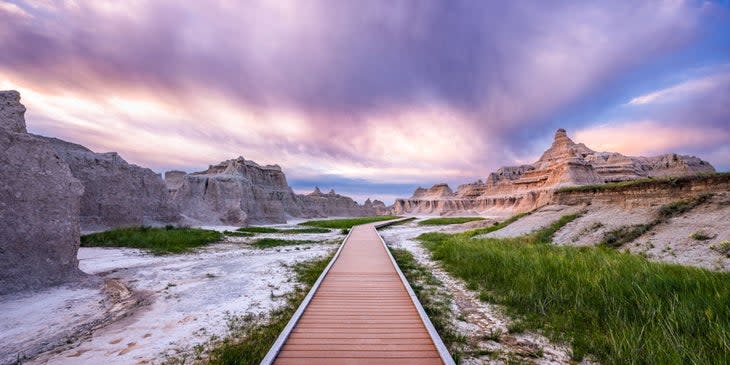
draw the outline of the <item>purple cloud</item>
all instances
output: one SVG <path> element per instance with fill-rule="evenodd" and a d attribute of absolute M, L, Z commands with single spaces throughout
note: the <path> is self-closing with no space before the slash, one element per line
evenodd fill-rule
<path fill-rule="evenodd" d="M 132 161 L 158 167 L 194 167 L 238 154 L 290 166 L 295 175 L 306 177 L 329 172 L 355 178 L 456 180 L 480 177 L 501 164 L 532 158 L 542 146 L 524 144 L 523 136 L 544 137 L 552 135 L 553 121 L 600 90 L 605 84 L 650 61 L 671 54 L 696 41 L 704 21 L 727 10 L 701 1 L 533 2 L 433 1 L 251 1 L 241 2 L 114 1 L 64 2 L 19 1 L 0 9 L 0 82 L 37 93 L 27 98 L 37 103 L 38 130 L 102 148 L 119 150 Z M 155 104 L 150 113 L 112 103 L 115 99 L 146 100 Z M 63 108 L 63 94 L 101 107 L 95 113 L 72 104 Z M 166 152 L 155 141 L 187 146 Z M 728 116 L 720 95 L 716 120 Z M 225 113 L 211 110 L 225 105 Z M 60 104 L 54 110 L 43 103 Z M 79 122 L 87 117 L 93 125 Z"/>

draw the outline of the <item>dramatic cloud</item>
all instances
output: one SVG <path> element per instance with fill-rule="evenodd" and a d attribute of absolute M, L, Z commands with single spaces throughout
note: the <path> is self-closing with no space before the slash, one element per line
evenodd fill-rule
<path fill-rule="evenodd" d="M 653 109 L 662 100 L 674 110 L 690 114 L 702 99 L 684 103 L 684 96 L 715 88 L 698 79 L 617 102 L 615 90 L 633 90 L 665 80 L 666 75 L 730 60 L 726 38 L 705 38 L 719 30 L 728 32 L 726 7 L 704 1 L 508 2 L 430 0 L 319 1 L 271 0 L 183 2 L 168 0 L 146 1 L 0 1 L 0 88 L 18 88 L 29 107 L 28 122 L 31 131 L 76 141 L 99 151 L 116 150 L 133 162 L 161 170 L 169 168 L 192 170 L 238 155 L 264 163 L 281 164 L 298 189 L 317 181 L 361 195 L 394 183 L 385 194 L 405 194 L 415 183 L 462 182 L 484 176 L 499 165 L 531 160 L 539 154 L 557 126 L 585 130 L 599 122 L 598 113 L 635 107 Z M 621 124 L 640 119 L 640 125 L 675 123 L 659 111 L 620 118 Z M 727 110 L 717 104 L 716 113 L 701 114 L 717 122 L 701 122 L 727 133 Z M 644 70 L 683 54 L 702 55 L 664 69 Z M 714 154 L 716 150 L 698 148 L 710 140 L 699 136 L 681 148 Z M 657 153 L 677 145 L 654 144 Z M 728 105 L 726 92 L 717 101 Z"/>
<path fill-rule="evenodd" d="M 669 151 L 699 155 L 710 160 L 721 170 L 730 169 L 730 154 L 726 153 L 730 145 L 730 65 L 719 65 L 712 74 L 699 76 L 662 89 L 632 98 L 625 113 L 626 117 L 622 120 L 600 123 L 586 128 L 576 133 L 577 139 L 602 150 L 617 151 L 639 155 L 663 153 Z"/>

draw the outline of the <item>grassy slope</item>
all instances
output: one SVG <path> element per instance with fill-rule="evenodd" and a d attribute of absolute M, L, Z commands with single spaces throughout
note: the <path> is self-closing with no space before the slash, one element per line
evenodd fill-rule
<path fill-rule="evenodd" d="M 699 195 L 695 197 L 675 202 L 661 206 L 658 211 L 655 218 L 651 221 L 645 224 L 634 225 L 630 226 L 624 226 L 605 232 L 600 244 L 605 246 L 617 248 L 642 236 L 656 226 L 667 221 L 669 219 L 683 214 L 710 200 L 713 195 L 709 193 Z"/>
<path fill-rule="evenodd" d="M 120 228 L 102 232 L 81 236 L 81 247 L 128 247 L 145 249 L 155 254 L 159 254 L 180 253 L 199 246 L 218 241 L 224 236 L 218 231 L 190 228 L 174 228 L 170 227 L 162 228 L 140 227 L 132 227 L 128 228 Z"/>
<path fill-rule="evenodd" d="M 270 313 L 266 317 L 252 316 L 242 317 L 229 321 L 230 335 L 214 347 L 208 354 L 208 363 L 216 365 L 234 365 L 259 364 L 286 325 L 297 308 L 333 256 L 295 264 L 293 268 L 296 274 L 296 278 L 301 284 L 293 292 L 286 295 L 286 304 Z"/>
<path fill-rule="evenodd" d="M 375 217 L 368 217 L 348 218 L 344 219 L 322 220 L 317 220 L 300 223 L 300 225 L 324 228 L 343 229 L 348 229 L 356 225 L 390 220 L 399 218 L 396 216 L 377 216 Z"/>
<path fill-rule="evenodd" d="M 475 221 L 483 220 L 486 218 L 476 217 L 444 217 L 442 218 L 434 218 L 428 219 L 418 222 L 419 225 L 441 225 L 460 224 Z"/>
<path fill-rule="evenodd" d="M 702 174 L 678 177 L 648 178 L 638 179 L 611 183 L 574 186 L 560 188 L 555 192 L 560 193 L 580 192 L 585 193 L 595 193 L 604 191 L 619 190 L 629 188 L 671 187 L 678 187 L 696 181 L 711 179 L 718 181 L 728 181 L 730 178 L 730 173 L 726 172 L 719 172 L 721 173 Z"/>
<path fill-rule="evenodd" d="M 472 239 L 474 232 L 451 235 L 439 234 L 422 235 L 421 240 L 448 272 L 464 280 L 468 286 L 480 291 L 482 299 L 504 305 L 511 314 L 521 317 L 523 327 L 541 328 L 554 339 L 571 343 L 576 360 L 590 353 L 604 364 L 655 364 L 684 363 L 709 364 L 730 363 L 730 274 L 652 262 L 639 256 L 623 253 L 604 247 L 563 247 L 547 244 L 558 229 L 576 217 L 564 217 L 560 222 L 529 236 L 507 239 Z"/>

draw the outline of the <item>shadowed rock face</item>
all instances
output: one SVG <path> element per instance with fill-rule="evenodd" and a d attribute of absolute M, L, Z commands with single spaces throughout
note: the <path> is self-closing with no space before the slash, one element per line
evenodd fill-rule
<path fill-rule="evenodd" d="M 79 218 L 80 200 L 83 190 L 81 183 L 73 177 L 69 168 L 47 141 L 27 133 L 23 116 L 25 109 L 20 102 L 20 95 L 15 91 L 0 91 L 0 170 L 0 265 L 0 295 L 28 289 L 35 289 L 64 282 L 82 275 L 78 268 L 77 253 L 79 245 Z"/>
<path fill-rule="evenodd" d="M 553 191 L 560 187 L 622 181 L 648 177 L 684 176 L 702 173 L 711 173 L 716 170 L 707 162 L 693 156 L 670 154 L 653 157 L 633 157 L 611 152 L 596 152 L 582 144 L 576 144 L 567 135 L 566 130 L 558 129 L 552 144 L 535 163 L 527 165 L 503 167 L 490 174 L 484 182 L 480 181 L 459 186 L 454 194 L 446 184 L 438 184 L 429 189 L 418 188 L 410 199 L 397 199 L 392 210 L 397 214 L 435 214 L 439 215 L 458 214 L 509 214 L 531 210 L 549 202 Z"/>
<path fill-rule="evenodd" d="M 357 216 L 384 214 L 386 210 L 382 202 L 371 202 L 367 205 L 360 205 L 350 198 L 331 192 L 324 194 L 317 188 L 314 192 L 306 195 L 295 194 L 288 184 L 285 175 L 279 166 L 275 165 L 262 166 L 240 157 L 210 166 L 207 170 L 190 174 L 177 171 L 170 171 L 165 174 L 167 186 L 175 204 L 179 207 L 182 214 L 191 224 L 218 224 L 235 225 L 285 223 L 288 218 L 309 218 L 333 216 Z"/>
<path fill-rule="evenodd" d="M 69 166 L 73 175 L 81 181 L 84 187 L 84 193 L 81 200 L 81 230 L 93 230 L 124 226 L 176 222 L 179 218 L 176 208 L 169 199 L 166 185 L 160 176 L 151 170 L 127 163 L 117 152 L 96 153 L 80 145 L 49 137 L 39 137 L 49 142 L 56 152 Z"/>

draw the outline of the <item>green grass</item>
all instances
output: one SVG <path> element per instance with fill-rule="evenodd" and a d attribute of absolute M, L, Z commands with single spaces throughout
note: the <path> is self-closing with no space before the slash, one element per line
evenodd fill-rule
<path fill-rule="evenodd" d="M 564 187 L 556 190 L 556 193 L 571 193 L 575 192 L 582 193 L 593 193 L 631 188 L 671 187 L 680 187 L 692 183 L 693 181 L 712 180 L 720 182 L 724 182 L 730 180 L 730 173 L 726 172 L 720 173 L 702 174 L 679 177 L 653 178 L 647 178 L 618 182 L 598 184 Z"/>
<path fill-rule="evenodd" d="M 456 236 L 454 235 L 465 238 L 470 238 L 499 230 L 520 219 L 530 214 L 531 213 L 522 213 L 513 216 L 501 222 L 496 222 L 491 226 L 470 230 L 455 234 L 451 234 L 435 232 L 424 233 L 418 237 L 424 239 L 431 241 L 440 241 Z"/>
<path fill-rule="evenodd" d="M 476 221 L 484 220 L 486 218 L 478 217 L 445 217 L 441 218 L 434 218 L 428 219 L 418 222 L 419 225 L 441 225 L 460 224 L 469 222 Z"/>
<path fill-rule="evenodd" d="M 442 283 L 433 275 L 429 269 L 419 264 L 408 250 L 388 247 L 398 265 L 411 286 L 439 335 L 455 361 L 459 363 L 466 344 L 466 338 L 460 335 L 451 317 L 451 311 L 452 299 L 443 288 Z"/>
<path fill-rule="evenodd" d="M 225 230 L 227 231 L 222 232 L 227 236 L 238 237 L 249 237 L 254 236 L 254 233 L 249 232 L 229 231 Z"/>
<path fill-rule="evenodd" d="M 250 227 L 243 227 L 236 230 L 240 232 L 255 233 L 278 233 L 279 229 L 271 227 L 261 227 L 254 226 Z"/>
<path fill-rule="evenodd" d="M 468 287 L 478 289 L 481 298 L 504 305 L 509 314 L 517 318 L 517 324 L 510 330 L 541 329 L 554 340 L 568 342 L 572 347 L 574 360 L 590 354 L 603 364 L 730 364 L 730 274 L 707 271 L 701 269 L 651 262 L 640 256 L 621 252 L 607 247 L 567 247 L 548 244 L 554 232 L 569 221 L 569 217 L 534 234 L 517 238 L 493 239 L 473 239 L 467 234 L 419 236 L 423 243 L 450 274 L 464 280 Z"/>
<path fill-rule="evenodd" d="M 300 223 L 300 225 L 324 228 L 339 229 L 347 229 L 351 228 L 356 225 L 371 223 L 390 220 L 400 218 L 396 216 L 376 216 L 374 217 L 364 217 L 340 219 L 326 220 L 318 220 L 308 221 Z"/>
<path fill-rule="evenodd" d="M 307 244 L 312 244 L 317 243 L 320 241 L 304 240 L 291 240 L 271 238 L 262 238 L 258 239 L 251 243 L 251 246 L 258 248 L 270 248 L 274 247 L 287 246 Z"/>
<path fill-rule="evenodd" d="M 207 363 L 213 365 L 236 365 L 259 364 L 288 322 L 304 298 L 311 287 L 332 258 L 331 254 L 329 257 L 298 263 L 293 266 L 299 284 L 294 291 L 285 296 L 285 304 L 264 316 L 258 316 L 252 315 L 230 318 L 228 327 L 230 333 L 225 339 L 214 344 L 207 354 L 208 359 Z"/>
<path fill-rule="evenodd" d="M 272 227 L 246 227 L 240 228 L 236 231 L 255 234 L 256 233 L 270 233 L 293 234 L 304 234 L 325 233 L 329 233 L 330 229 L 315 227 L 307 228 L 303 228 L 283 229 Z"/>
<path fill-rule="evenodd" d="M 406 224 L 411 222 L 417 219 L 416 217 L 409 217 L 411 218 L 406 218 L 390 224 L 384 227 L 380 228 L 380 230 L 388 229 L 394 227 Z"/>
<path fill-rule="evenodd" d="M 222 232 L 192 228 L 177 228 L 170 226 L 159 228 L 142 226 L 138 227 L 120 228 L 81 236 L 81 247 L 126 247 L 144 249 L 155 254 L 168 254 L 181 253 L 197 247 L 221 240 L 223 236 Z"/>

